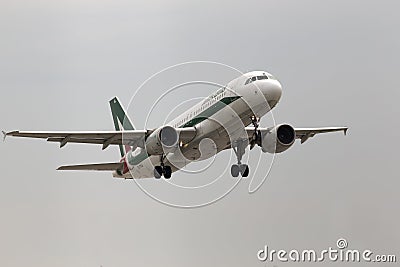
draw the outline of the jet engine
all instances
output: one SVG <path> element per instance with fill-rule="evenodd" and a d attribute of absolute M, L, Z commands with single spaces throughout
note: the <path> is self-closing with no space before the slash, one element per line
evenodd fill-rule
<path fill-rule="evenodd" d="M 164 126 L 157 129 L 146 138 L 145 144 L 146 150 L 149 155 L 160 155 L 169 153 L 175 151 L 178 146 L 179 137 L 176 129 L 170 126 Z"/>
<path fill-rule="evenodd" d="M 280 153 L 286 150 L 293 145 L 296 136 L 295 131 L 291 125 L 285 124 L 281 124 L 274 127 L 268 132 L 267 132 L 261 136 L 261 147 L 263 152 L 274 153 Z"/>

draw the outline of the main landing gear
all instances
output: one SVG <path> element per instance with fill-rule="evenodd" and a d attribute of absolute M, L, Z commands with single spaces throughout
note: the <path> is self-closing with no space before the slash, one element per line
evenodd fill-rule
<path fill-rule="evenodd" d="M 247 164 L 242 164 L 241 162 L 243 154 L 244 156 L 246 145 L 247 147 L 247 140 L 238 140 L 234 142 L 232 147 L 237 157 L 237 159 L 238 163 L 231 166 L 231 175 L 234 177 L 238 177 L 240 172 L 242 177 L 247 177 L 249 173 L 249 168 Z"/>
<path fill-rule="evenodd" d="M 160 179 L 162 175 L 165 179 L 167 179 L 171 178 L 172 172 L 171 166 L 165 166 L 164 164 L 164 160 L 165 156 L 163 154 L 161 157 L 161 162 L 160 166 L 155 166 L 154 169 L 154 176 L 156 179 Z"/>

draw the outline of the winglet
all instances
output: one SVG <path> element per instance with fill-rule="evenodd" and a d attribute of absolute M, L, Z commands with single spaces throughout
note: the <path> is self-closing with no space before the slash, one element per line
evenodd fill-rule
<path fill-rule="evenodd" d="M 2 131 L 3 135 L 3 142 L 4 142 L 7 136 L 7 133 L 4 131 Z"/>
<path fill-rule="evenodd" d="M 347 135 L 348 128 L 347 126 L 344 130 L 344 135 Z"/>

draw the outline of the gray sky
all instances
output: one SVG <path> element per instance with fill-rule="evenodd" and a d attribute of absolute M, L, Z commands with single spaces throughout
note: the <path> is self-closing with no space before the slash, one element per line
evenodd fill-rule
<path fill-rule="evenodd" d="M 0 145 L 0 160 L 2 168 L 0 183 L 0 266 L 7 266 L 164 266 L 262 266 L 255 253 L 265 245 L 278 249 L 324 249 L 335 244 L 337 238 L 346 237 L 351 248 L 370 249 L 378 253 L 400 255 L 398 150 L 399 118 L 400 21 L 398 1 L 248 1 L 240 3 L 229 1 L 146 1 L 4 1 L 0 2 L 0 86 L 3 100 L 0 109 L 1 128 L 7 130 L 113 130 L 108 100 L 116 94 L 126 106 L 135 89 L 152 74 L 173 64 L 193 60 L 211 60 L 231 65 L 243 71 L 262 69 L 273 73 L 282 83 L 284 92 L 281 101 L 274 111 L 275 119 L 298 127 L 349 125 L 350 129 L 347 137 L 337 134 L 319 136 L 302 145 L 298 143 L 278 157 L 267 181 L 256 194 L 247 194 L 248 181 L 244 181 L 227 197 L 213 205 L 201 209 L 183 210 L 161 205 L 144 194 L 134 182 L 113 179 L 109 173 L 56 172 L 56 168 L 62 164 L 117 161 L 120 157 L 115 146 L 102 152 L 99 146 L 81 145 L 68 145 L 60 151 L 58 145 L 36 140 L 9 139 Z M 142 96 L 142 104 L 133 107 L 136 127 L 143 128 L 145 117 L 139 112 L 166 88 L 155 88 Z M 176 101 L 199 95 L 194 92 Z M 309 266 L 293 262 L 292 266 Z M 165 106 L 165 114 L 172 108 Z M 212 177 L 214 172 L 203 174 Z M 186 179 L 200 179 L 196 176 Z"/>

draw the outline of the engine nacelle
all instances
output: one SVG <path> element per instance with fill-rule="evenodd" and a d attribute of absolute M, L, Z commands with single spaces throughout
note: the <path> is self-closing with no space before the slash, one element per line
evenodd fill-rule
<path fill-rule="evenodd" d="M 286 150 L 293 145 L 296 136 L 295 131 L 291 125 L 285 124 L 281 124 L 276 126 L 269 132 L 261 136 L 261 146 L 263 152 L 274 153 L 280 153 Z"/>
<path fill-rule="evenodd" d="M 169 153 L 175 151 L 178 146 L 179 137 L 176 129 L 170 126 L 164 126 L 155 130 L 146 140 L 145 144 L 146 150 L 149 155 L 160 155 Z"/>

